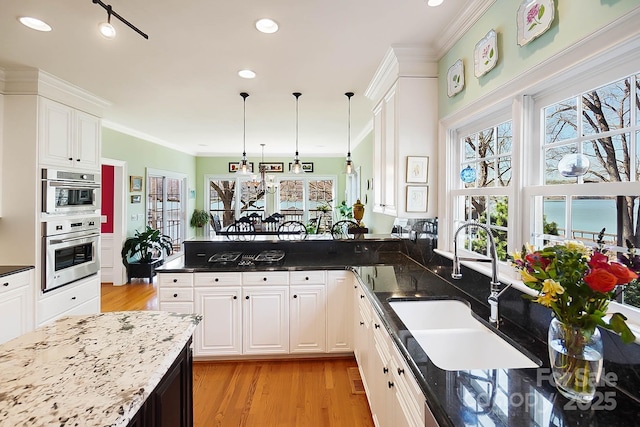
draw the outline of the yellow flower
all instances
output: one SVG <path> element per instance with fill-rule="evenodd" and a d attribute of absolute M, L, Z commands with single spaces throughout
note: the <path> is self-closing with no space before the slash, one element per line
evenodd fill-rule
<path fill-rule="evenodd" d="M 534 300 L 534 302 L 538 303 L 544 306 L 548 307 L 552 304 L 551 303 L 556 301 L 556 299 L 553 295 L 549 294 L 540 294 L 537 299 Z"/>
<path fill-rule="evenodd" d="M 561 285 L 561 284 L 557 282 L 552 279 L 545 279 L 543 283 L 542 289 L 541 292 L 548 294 L 554 297 L 559 294 L 563 294 L 564 293 L 564 289 Z"/>
<path fill-rule="evenodd" d="M 529 242 L 525 244 L 526 249 L 529 254 L 533 253 L 535 251 L 535 247 L 530 243 Z"/>
<path fill-rule="evenodd" d="M 523 270 L 520 271 L 522 280 L 526 283 L 529 282 L 538 282 L 538 279 L 523 269 Z"/>
<path fill-rule="evenodd" d="M 520 252 L 514 252 L 512 255 L 512 257 L 514 261 L 518 261 L 522 260 L 522 257 Z"/>
<path fill-rule="evenodd" d="M 564 245 L 568 250 L 578 252 L 584 255 L 588 255 L 591 253 L 591 249 L 585 246 L 582 242 L 573 240 L 569 240 L 564 243 Z"/>

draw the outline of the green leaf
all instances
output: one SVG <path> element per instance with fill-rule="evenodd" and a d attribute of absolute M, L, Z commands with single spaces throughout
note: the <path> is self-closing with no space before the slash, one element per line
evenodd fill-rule
<path fill-rule="evenodd" d="M 494 54 L 494 49 L 492 48 L 489 53 L 489 58 L 493 58 Z"/>
<path fill-rule="evenodd" d="M 630 343 L 635 340 L 635 336 L 628 326 L 625 321 L 627 318 L 620 313 L 614 313 L 611 318 L 609 323 L 610 329 L 618 333 L 621 337 L 624 343 Z"/>
<path fill-rule="evenodd" d="M 538 12 L 538 20 L 540 20 L 544 14 L 545 10 L 545 9 L 544 5 L 541 5 Z"/>

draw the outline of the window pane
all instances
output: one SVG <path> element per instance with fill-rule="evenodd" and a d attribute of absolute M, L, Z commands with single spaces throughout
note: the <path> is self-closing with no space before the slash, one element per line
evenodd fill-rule
<path fill-rule="evenodd" d="M 497 142 L 497 154 L 500 155 L 511 154 L 512 148 L 512 124 L 510 120 L 497 126 L 498 137 Z"/>
<path fill-rule="evenodd" d="M 280 213 L 284 215 L 284 221 L 288 221 L 292 220 L 303 221 L 303 215 L 304 204 L 303 195 L 303 180 L 286 179 L 280 181 L 280 205 L 279 207 Z"/>
<path fill-rule="evenodd" d="M 566 208 L 566 197 L 562 196 L 543 197 L 543 220 L 542 229 L 544 234 L 566 237 L 566 226 L 565 222 Z"/>
<path fill-rule="evenodd" d="M 567 145 L 551 148 L 545 150 L 545 166 L 544 183 L 545 185 L 564 184 L 577 182 L 576 177 L 566 177 L 560 174 L 558 170 L 558 162 L 566 155 L 576 153 L 577 151 L 575 143 Z"/>
<path fill-rule="evenodd" d="M 165 181 L 166 186 L 167 198 L 165 209 L 165 219 L 163 233 L 169 236 L 172 242 L 172 247 L 174 251 L 180 251 L 181 244 L 183 239 L 181 222 L 182 215 L 182 203 L 181 199 L 182 191 L 182 179 L 166 178 Z"/>
<path fill-rule="evenodd" d="M 229 180 L 211 180 L 209 183 L 209 208 L 210 212 L 213 216 L 217 215 L 223 228 L 235 222 L 235 190 L 236 182 L 234 178 Z"/>
<path fill-rule="evenodd" d="M 571 233 L 570 238 L 587 242 L 596 242 L 598 234 L 604 227 L 606 229 L 604 239 L 605 243 L 611 244 L 615 244 L 616 228 L 616 200 L 612 197 L 584 197 L 573 197 L 571 208 Z"/>
<path fill-rule="evenodd" d="M 258 181 L 251 180 L 253 181 L 240 181 L 240 188 L 241 193 L 240 202 L 240 217 L 250 215 L 253 213 L 257 213 L 261 218 L 265 218 L 265 193 L 262 186 L 260 186 Z"/>
<path fill-rule="evenodd" d="M 630 155 L 629 150 L 629 134 L 622 134 L 609 137 L 600 138 L 583 143 L 583 152 L 589 158 L 590 164 L 589 170 L 584 177 L 584 182 L 609 182 L 630 181 L 630 171 L 628 159 Z"/>
<path fill-rule="evenodd" d="M 500 157 L 498 160 L 498 178 L 497 185 L 502 187 L 510 185 L 511 179 L 511 156 L 507 157 Z"/>
<path fill-rule="evenodd" d="M 477 135 L 473 134 L 464 138 L 464 144 L 463 157 L 465 161 L 474 160 L 476 159 L 476 155 L 477 141 L 476 142 Z"/>
<path fill-rule="evenodd" d="M 478 187 L 482 188 L 485 187 L 491 187 L 495 186 L 495 175 L 494 158 L 489 160 L 483 160 L 479 162 L 478 179 Z"/>
<path fill-rule="evenodd" d="M 585 118 L 583 128 L 583 135 L 591 135 L 608 131 L 625 128 L 630 126 L 630 99 L 629 94 L 631 77 L 627 78 L 592 91 L 585 93 L 582 98 L 583 113 Z"/>
<path fill-rule="evenodd" d="M 545 138 L 544 143 L 549 144 L 557 142 L 576 138 L 577 134 L 576 99 L 569 99 L 548 107 L 544 109 L 545 125 Z"/>
<path fill-rule="evenodd" d="M 490 128 L 483 131 L 481 131 L 478 135 L 479 140 L 478 155 L 481 159 L 482 158 L 493 156 L 496 154 L 496 144 L 494 128 Z"/>

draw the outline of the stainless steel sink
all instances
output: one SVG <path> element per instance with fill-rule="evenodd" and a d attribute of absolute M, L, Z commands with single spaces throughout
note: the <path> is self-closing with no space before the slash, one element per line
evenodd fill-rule
<path fill-rule="evenodd" d="M 521 368 L 536 368 L 541 366 L 472 316 L 471 308 L 465 303 L 457 300 L 395 300 L 388 303 L 435 365 L 442 369 L 452 371 L 478 369 Z"/>

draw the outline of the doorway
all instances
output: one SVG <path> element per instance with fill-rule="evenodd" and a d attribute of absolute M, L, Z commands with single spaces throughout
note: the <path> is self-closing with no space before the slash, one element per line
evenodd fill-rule
<path fill-rule="evenodd" d="M 126 233 L 125 211 L 126 179 L 126 162 L 118 160 L 102 158 L 102 193 L 101 216 L 101 250 L 100 254 L 101 266 L 101 282 L 110 282 L 116 285 L 126 284 L 126 271 L 121 261 L 120 252 Z"/>

